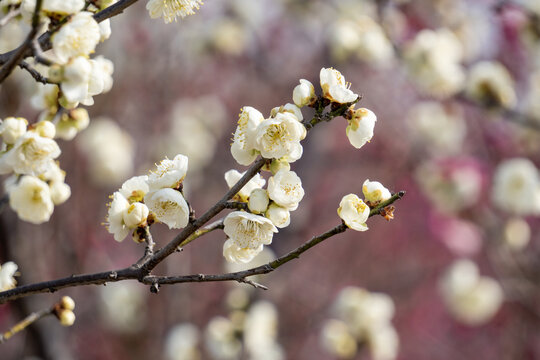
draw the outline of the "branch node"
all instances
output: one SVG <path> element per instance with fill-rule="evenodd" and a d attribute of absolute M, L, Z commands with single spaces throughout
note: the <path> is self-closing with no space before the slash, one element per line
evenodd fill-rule
<path fill-rule="evenodd" d="M 109 275 L 109 278 L 112 279 L 117 279 L 118 275 L 116 271 L 112 271 Z"/>
<path fill-rule="evenodd" d="M 159 292 L 159 284 L 158 282 L 154 282 L 154 284 L 153 282 L 150 288 L 150 292 L 156 294 Z"/>
<path fill-rule="evenodd" d="M 199 281 L 204 281 L 206 277 L 205 276 L 204 274 L 198 274 L 197 277 Z"/>

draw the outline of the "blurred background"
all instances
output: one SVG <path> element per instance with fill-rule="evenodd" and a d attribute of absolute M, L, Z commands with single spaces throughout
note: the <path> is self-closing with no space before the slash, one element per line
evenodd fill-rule
<path fill-rule="evenodd" d="M 142 0 L 111 20 L 112 36 L 95 51 L 114 62 L 113 90 L 94 98 L 89 127 L 70 141 L 58 140 L 62 150 L 60 161 L 72 193 L 70 200 L 56 208 L 50 222 L 39 226 L 23 222 L 7 206 L 2 212 L 0 263 L 15 261 L 20 269 L 19 285 L 129 266 L 143 254 L 144 246 L 128 239 L 118 244 L 104 227 L 108 198 L 130 176 L 145 174 L 165 156 L 188 155 L 191 164 L 185 181 L 186 195 L 198 215 L 203 213 L 228 190 L 223 174 L 229 169 L 246 170 L 234 162 L 229 149 L 241 106 L 253 106 L 268 117 L 273 107 L 292 102 L 292 91 L 302 77 L 318 88 L 320 68 L 336 67 L 363 98 L 357 106 L 374 110 L 378 118 L 373 141 L 357 151 L 345 137 L 346 120 L 339 118 L 316 127 L 303 143 L 305 155 L 290 167 L 301 177 L 306 194 L 297 211 L 291 213 L 291 225 L 277 233 L 263 261 L 279 256 L 340 223 L 336 210 L 343 195 L 360 194 L 364 179 L 379 181 L 392 191 L 406 190 L 406 196 L 396 204 L 395 220 L 371 217 L 367 233 L 348 231 L 330 239 L 258 281 L 269 287 L 268 292 L 233 283 L 210 283 L 163 286 L 157 295 L 136 281 L 68 289 L 52 294 L 35 295 L 0 306 L 0 329 L 5 330 L 31 312 L 50 306 L 65 294 L 75 299 L 77 320 L 72 327 L 62 328 L 54 318 L 46 318 L 1 346 L 2 359 L 373 359 L 540 359 L 540 274 L 538 222 L 540 211 L 540 6 L 537 1 L 431 0 L 374 1 L 360 0 L 208 0 L 195 15 L 170 24 L 150 19 Z M 400 340 L 395 352 L 396 341 L 355 334 L 353 347 L 347 334 L 328 330 L 328 321 L 341 317 L 336 300 L 346 286 L 389 295 L 396 309 L 390 321 Z M 222 254 L 224 233 L 217 231 L 197 240 L 156 267 L 155 275 L 230 272 Z M 29 105 L 36 88 L 28 73 L 15 72 L 0 89 L 0 117 L 22 116 L 35 123 L 41 111 Z M 17 47 L 25 33 L 4 26 L 0 31 L 0 52 Z M 157 246 L 163 246 L 178 233 L 159 223 L 151 228 Z M 313 109 L 303 108 L 305 119 L 313 114 Z M 377 347 L 389 350 L 387 355 L 377 353 Z M 367 308 L 364 318 L 377 311 Z"/>

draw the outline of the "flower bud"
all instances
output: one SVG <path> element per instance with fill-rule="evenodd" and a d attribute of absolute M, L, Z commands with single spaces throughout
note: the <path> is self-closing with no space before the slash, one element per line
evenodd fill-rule
<path fill-rule="evenodd" d="M 50 190 L 51 199 L 55 205 L 59 205 L 63 203 L 69 198 L 71 194 L 71 190 L 69 185 L 68 185 L 62 181 L 54 181 L 49 184 Z"/>
<path fill-rule="evenodd" d="M 40 122 L 36 124 L 35 130 L 39 135 L 43 137 L 53 139 L 56 133 L 56 129 L 55 126 L 52 122 L 48 121 L 40 121 Z"/>
<path fill-rule="evenodd" d="M 264 216 L 269 219 L 276 227 L 281 228 L 287 227 L 290 223 L 290 214 L 289 210 L 274 203 L 272 203 L 268 208 Z"/>
<path fill-rule="evenodd" d="M 371 111 L 365 108 L 362 108 L 355 110 L 347 128 L 346 129 L 346 134 L 350 142 L 354 147 L 358 149 L 365 145 L 366 143 L 370 141 L 373 136 L 374 129 L 375 123 L 377 119 L 376 115 Z"/>
<path fill-rule="evenodd" d="M 7 117 L 0 125 L 0 133 L 4 142 L 8 144 L 12 144 L 21 136 L 26 132 L 27 124 L 28 124 L 27 120 L 21 117 L 16 118 L 14 117 Z"/>
<path fill-rule="evenodd" d="M 316 98 L 314 87 L 312 83 L 304 79 L 300 79 L 300 84 L 295 87 L 293 91 L 293 100 L 295 104 L 299 107 L 304 107 L 302 106 L 310 105 Z"/>
<path fill-rule="evenodd" d="M 258 188 L 253 190 L 250 194 L 248 203 L 248 207 L 250 211 L 257 214 L 265 212 L 267 210 L 269 202 L 269 197 L 267 191 L 263 189 Z"/>
<path fill-rule="evenodd" d="M 129 228 L 134 228 L 140 225 L 145 222 L 147 217 L 149 213 L 149 209 L 144 203 L 137 202 L 130 205 L 128 209 L 123 213 L 123 218 L 125 225 Z"/>
<path fill-rule="evenodd" d="M 365 200 L 370 202 L 373 206 L 383 201 L 388 200 L 391 196 L 390 191 L 383 186 L 380 182 L 375 181 L 371 181 L 370 182 L 368 178 L 363 184 L 362 189 L 364 196 Z"/>
<path fill-rule="evenodd" d="M 279 171 L 281 170 L 290 171 L 290 165 L 286 160 L 278 159 L 273 159 L 270 165 L 270 167 L 269 169 L 272 173 L 274 175 Z"/>
<path fill-rule="evenodd" d="M 59 313 L 59 320 L 62 326 L 72 326 L 76 318 L 74 313 L 70 310 L 64 310 Z"/>
<path fill-rule="evenodd" d="M 75 303 L 73 299 L 71 297 L 67 296 L 63 296 L 61 299 L 60 304 L 61 308 L 63 309 L 72 311 L 75 307 Z"/>

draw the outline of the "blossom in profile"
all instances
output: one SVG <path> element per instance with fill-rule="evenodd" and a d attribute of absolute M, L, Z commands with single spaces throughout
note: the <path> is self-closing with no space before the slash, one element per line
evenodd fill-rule
<path fill-rule="evenodd" d="M 166 158 L 157 165 L 157 170 L 151 171 L 147 181 L 149 186 L 150 190 L 158 190 L 164 188 L 177 188 L 185 178 L 188 170 L 188 158 L 182 154 L 178 154 L 171 160 Z"/>
<path fill-rule="evenodd" d="M 231 153 L 235 160 L 240 164 L 245 166 L 250 165 L 255 160 L 258 155 L 255 144 L 256 140 L 257 128 L 264 120 L 263 115 L 257 110 L 248 106 L 244 106 L 239 116 L 238 124 L 236 129 L 231 147 Z"/>
<path fill-rule="evenodd" d="M 354 110 L 353 115 L 346 129 L 346 134 L 350 142 L 355 148 L 359 149 L 372 139 L 374 133 L 374 129 L 377 118 L 375 114 L 372 111 L 365 108 L 362 108 Z"/>
<path fill-rule="evenodd" d="M 357 195 L 353 194 L 348 194 L 341 199 L 340 205 L 337 211 L 339 216 L 345 223 L 348 227 L 354 230 L 359 231 L 364 231 L 368 230 L 366 223 L 367 219 L 369 218 L 370 210 L 369 206 L 364 203 Z"/>
<path fill-rule="evenodd" d="M 145 195 L 144 200 L 150 211 L 155 215 L 156 219 L 165 224 L 171 229 L 173 228 L 177 229 L 184 228 L 189 223 L 189 208 L 187 203 L 182 194 L 177 190 L 170 188 L 164 188 L 159 190 L 150 192 Z"/>
<path fill-rule="evenodd" d="M 169 23 L 177 20 L 178 17 L 185 18 L 183 17 L 194 14 L 199 8 L 202 3 L 202 0 L 151 0 L 147 3 L 146 8 L 149 12 L 151 19 L 162 17 L 165 23 Z"/>
<path fill-rule="evenodd" d="M 265 217 L 272 221 L 272 222 L 276 227 L 281 228 L 287 227 L 290 223 L 290 212 L 288 209 L 278 205 L 275 203 L 271 203 L 265 213 Z"/>
<path fill-rule="evenodd" d="M 364 196 L 365 200 L 369 202 L 371 205 L 377 205 L 383 201 L 387 200 L 392 196 L 389 190 L 383 186 L 380 182 L 375 181 L 371 181 L 370 182 L 368 178 L 363 184 L 362 189 Z"/>
<path fill-rule="evenodd" d="M 293 100 L 296 105 L 300 108 L 304 106 L 309 105 L 316 99 L 315 90 L 313 84 L 307 80 L 303 79 L 299 79 L 300 84 L 295 87 L 293 91 Z"/>
<path fill-rule="evenodd" d="M 323 96 L 329 100 L 336 103 L 343 104 L 354 102 L 359 96 L 349 89 L 350 84 L 346 82 L 344 77 L 339 71 L 332 68 L 322 68 L 320 72 L 320 84 L 323 91 Z"/>
<path fill-rule="evenodd" d="M 224 220 L 224 232 L 239 248 L 243 249 L 262 250 L 261 245 L 268 245 L 272 242 L 273 234 L 278 231 L 277 229 L 270 220 L 262 216 L 240 211 L 236 211 L 228 214 Z"/>
<path fill-rule="evenodd" d="M 258 247 L 254 249 L 250 248 L 243 248 L 237 245 L 236 241 L 229 239 L 224 242 L 223 248 L 223 255 L 227 262 L 240 264 L 243 263 L 250 263 L 263 249 L 264 245 L 262 244 Z"/>
<path fill-rule="evenodd" d="M 106 225 L 108 232 L 114 235 L 114 239 L 119 242 L 123 241 L 126 236 L 128 235 L 130 230 L 124 221 L 124 214 L 129 207 L 129 203 L 125 197 L 119 192 L 115 192 L 112 196 L 112 201 L 108 205 L 108 214 L 106 219 L 107 221 Z"/>
<path fill-rule="evenodd" d="M 9 261 L 0 266 L 0 291 L 10 290 L 16 286 L 16 281 L 14 277 L 17 271 L 18 267 L 14 262 Z"/>
<path fill-rule="evenodd" d="M 49 220 L 54 210 L 54 205 L 51 196 L 49 185 L 45 182 L 33 176 L 26 175 L 21 177 L 17 183 L 9 188 L 9 202 L 11 207 L 21 219 L 36 224 L 40 224 Z"/>

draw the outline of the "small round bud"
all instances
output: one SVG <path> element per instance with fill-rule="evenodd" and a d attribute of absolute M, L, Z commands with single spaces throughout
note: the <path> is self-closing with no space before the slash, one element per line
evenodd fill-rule
<path fill-rule="evenodd" d="M 63 296 L 61 299 L 60 304 L 61 308 L 67 310 L 74 310 L 75 306 L 75 302 L 74 301 L 71 297 L 67 296 Z"/>
<path fill-rule="evenodd" d="M 248 203 L 248 207 L 250 211 L 257 214 L 265 212 L 268 207 L 269 202 L 269 198 L 267 190 L 258 188 L 260 189 L 254 189 L 250 194 Z"/>
<path fill-rule="evenodd" d="M 304 79 L 300 79 L 300 84 L 295 87 L 293 91 L 293 100 L 295 104 L 299 107 L 301 107 L 312 104 L 316 98 L 314 87 L 312 83 Z"/>
<path fill-rule="evenodd" d="M 21 117 L 8 117 L 1 122 L 0 127 L 0 133 L 2 136 L 3 141 L 7 144 L 12 144 L 21 136 L 26 132 L 28 121 Z"/>
<path fill-rule="evenodd" d="M 56 133 L 56 128 L 54 124 L 52 122 L 48 121 L 42 121 L 38 123 L 37 123 L 35 127 L 35 131 L 41 136 L 43 137 L 53 139 Z"/>
<path fill-rule="evenodd" d="M 72 326 L 76 318 L 74 313 L 70 310 L 64 310 L 60 312 L 59 316 L 59 320 L 62 326 Z"/>

